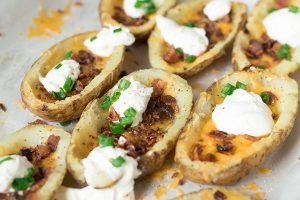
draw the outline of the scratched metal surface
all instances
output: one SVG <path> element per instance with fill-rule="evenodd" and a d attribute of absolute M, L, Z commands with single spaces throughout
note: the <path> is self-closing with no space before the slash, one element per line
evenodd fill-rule
<path fill-rule="evenodd" d="M 4 103 L 7 108 L 7 112 L 0 111 L 0 138 L 26 125 L 37 118 L 27 110 L 22 109 L 18 103 L 21 99 L 19 90 L 21 81 L 26 72 L 34 61 L 39 57 L 41 53 L 54 44 L 67 37 L 80 32 L 100 29 L 100 25 L 97 11 L 98 1 L 94 0 L 87 0 L 83 1 L 83 6 L 76 8 L 71 0 L 71 15 L 64 18 L 64 24 L 60 34 L 51 34 L 51 37 L 45 38 L 38 38 L 26 39 L 26 32 L 29 25 L 32 24 L 32 18 L 38 16 L 38 6 L 42 5 L 46 10 L 55 9 L 64 9 L 66 2 L 61 0 L 54 0 L 50 1 L 44 0 L 28 0 L 24 1 L 16 0 L 0 0 L 0 66 L 0 102 Z M 262 165 L 272 169 L 272 173 L 265 175 L 258 175 L 254 172 L 249 175 L 237 184 L 229 186 L 235 188 L 242 184 L 253 181 L 261 187 L 261 191 L 266 193 L 266 199 L 284 199 L 295 200 L 300 199 L 300 190 L 298 189 L 300 181 L 300 162 L 298 158 L 300 155 L 300 140 L 298 133 L 300 130 L 300 120 L 298 117 L 295 126 L 291 134 L 285 143 L 269 158 Z M 204 89 L 208 87 L 214 80 L 231 71 L 230 58 L 230 52 L 228 52 L 226 57 L 220 59 L 201 73 L 188 80 L 194 87 Z M 146 44 L 135 44 L 126 55 L 126 60 L 124 64 L 124 69 L 129 72 L 142 68 L 146 68 L 150 67 L 147 56 L 147 48 Z M 136 184 L 136 195 L 145 199 L 153 199 L 153 191 L 159 186 L 166 184 L 164 181 L 159 183 L 153 182 L 145 182 L 141 181 Z M 186 192 L 195 191 L 208 186 L 187 181 L 184 185 L 179 187 Z M 169 199 L 177 194 L 175 191 L 170 189 L 161 199 Z M 252 9 L 255 0 L 243 0 L 249 5 L 249 9 Z M 291 76 L 299 82 L 300 78 L 300 71 Z M 70 132 L 76 122 L 75 120 L 72 124 L 64 128 Z M 195 98 L 199 93 L 197 89 Z M 56 122 L 53 125 L 59 126 Z"/>

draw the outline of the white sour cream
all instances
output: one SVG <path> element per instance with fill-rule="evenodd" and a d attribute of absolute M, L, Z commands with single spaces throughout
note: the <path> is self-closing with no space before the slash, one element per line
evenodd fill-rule
<path fill-rule="evenodd" d="M 172 45 L 176 48 L 180 48 L 184 51 L 183 52 L 189 55 L 197 56 L 206 51 L 209 41 L 207 37 L 206 38 L 206 33 L 204 29 L 200 28 L 192 27 L 187 27 L 182 25 L 178 25 L 177 23 L 170 19 L 162 16 L 157 16 L 156 19 L 157 25 L 164 39 L 168 44 Z"/>
<path fill-rule="evenodd" d="M 231 1 L 229 0 L 212 0 L 205 6 L 203 11 L 205 15 L 209 18 L 210 21 L 215 21 L 222 18 L 226 15 L 230 13 L 231 9 Z"/>
<path fill-rule="evenodd" d="M 121 28 L 121 31 L 115 32 L 113 32 L 121 27 L 117 26 L 108 25 L 108 27 L 104 27 L 96 36 L 96 39 L 95 39 L 91 41 L 91 38 L 89 38 L 84 41 L 84 45 L 91 51 L 95 54 L 102 57 L 108 57 L 112 54 L 115 47 L 122 45 L 130 46 L 131 45 L 135 42 L 135 37 L 130 33 L 129 29 L 128 29 L 124 27 Z"/>
<path fill-rule="evenodd" d="M 119 148 L 107 147 L 102 148 L 96 147 L 89 155 L 87 158 L 82 160 L 84 167 L 84 173 L 87 183 L 90 185 L 81 189 L 68 188 L 62 186 L 55 194 L 53 200 L 97 200 L 101 199 L 114 200 L 134 200 L 134 179 L 140 175 L 140 172 L 137 168 L 137 161 L 131 157 L 127 156 L 125 150 Z M 96 189 L 98 180 L 99 175 L 102 171 L 106 173 L 114 179 L 119 179 L 115 184 L 110 187 L 105 188 L 101 189 Z M 117 168 L 112 165 L 109 160 L 118 156 L 122 156 L 126 161 L 122 166 Z"/>
<path fill-rule="evenodd" d="M 54 69 L 57 65 L 52 68 L 47 74 L 45 77 L 40 77 L 40 81 L 48 92 L 59 92 L 61 87 L 62 89 L 64 85 L 67 78 L 69 77 L 74 81 L 76 81 L 80 73 L 80 64 L 74 60 L 68 59 L 70 60 L 64 60 L 58 64 L 63 65 L 57 69 Z"/>
<path fill-rule="evenodd" d="M 137 1 L 138 0 L 124 0 L 123 4 L 123 8 L 126 14 L 127 15 L 132 18 L 140 18 L 147 14 L 145 10 L 146 9 L 140 8 L 136 8 L 135 5 Z M 153 2 L 157 8 L 161 6 L 163 2 L 163 0 L 153 0 Z"/>
<path fill-rule="evenodd" d="M 260 96 L 251 92 L 248 92 L 242 89 L 236 89 L 233 94 L 225 98 L 222 104 L 216 106 L 212 114 L 212 118 L 218 130 L 231 134 L 239 135 L 240 134 L 245 134 L 257 137 L 270 133 L 274 125 L 274 122 L 272 117 L 272 113 L 270 109 L 262 100 Z"/>
<path fill-rule="evenodd" d="M 263 20 L 263 24 L 269 37 L 272 39 L 277 40 L 280 44 L 285 44 L 285 43 L 294 48 L 298 47 L 300 44 L 300 12 L 296 13 L 290 12 L 288 8 L 285 8 L 278 10 L 270 14 Z"/>
<path fill-rule="evenodd" d="M 6 156 L 0 157 L 0 161 L 8 157 L 9 157 L 13 158 L 11 160 L 7 160 L 1 163 L 0 166 L 0 193 L 1 193 L 11 192 L 15 190 L 11 187 L 13 180 L 17 178 L 23 178 L 28 175 L 28 169 L 33 167 L 33 165 L 28 161 L 26 157 L 17 155 L 9 155 L 11 156 Z"/>
<path fill-rule="evenodd" d="M 149 101 L 153 92 L 153 88 L 152 87 L 148 87 L 139 82 L 132 79 L 128 81 L 130 81 L 131 82 L 130 87 L 123 91 L 122 91 L 120 96 L 118 100 L 114 103 L 112 105 L 114 109 L 118 114 L 120 117 L 124 117 L 124 113 L 128 108 L 133 107 L 136 111 L 137 112 L 135 117 L 131 126 L 133 127 L 139 124 L 142 120 L 142 116 L 146 109 Z"/>

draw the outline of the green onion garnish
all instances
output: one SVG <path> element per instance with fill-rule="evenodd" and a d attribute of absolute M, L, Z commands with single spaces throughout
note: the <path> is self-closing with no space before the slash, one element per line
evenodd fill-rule
<path fill-rule="evenodd" d="M 186 62 L 191 63 L 195 61 L 196 57 L 196 56 L 191 55 L 187 55 L 185 59 Z"/>
<path fill-rule="evenodd" d="M 133 107 L 131 107 L 127 109 L 124 113 L 125 116 L 128 117 L 135 117 L 137 112 Z"/>
<path fill-rule="evenodd" d="M 96 35 L 90 38 L 90 42 L 93 42 L 96 38 L 97 40 L 97 36 Z"/>
<path fill-rule="evenodd" d="M 28 171 L 28 173 L 26 177 L 22 178 L 17 178 L 13 180 L 12 186 L 15 191 L 21 191 L 25 190 L 30 187 L 30 186 L 34 181 L 33 177 L 35 173 L 33 168 L 29 168 Z"/>
<path fill-rule="evenodd" d="M 134 6 L 136 7 L 134 8 L 143 8 L 147 14 L 155 13 L 157 9 L 156 8 L 155 4 L 151 1 L 153 0 L 137 0 Z"/>
<path fill-rule="evenodd" d="M 125 126 L 129 125 L 133 123 L 133 117 L 121 117 L 120 122 L 123 126 Z"/>
<path fill-rule="evenodd" d="M 73 51 L 70 51 L 66 53 L 63 58 L 65 60 L 71 57 L 73 53 Z"/>
<path fill-rule="evenodd" d="M 294 13 L 298 13 L 299 11 L 299 7 L 298 7 L 294 5 L 290 5 L 288 8 L 290 12 Z"/>
<path fill-rule="evenodd" d="M 179 53 L 183 53 L 183 52 L 182 48 L 176 48 L 176 52 Z"/>
<path fill-rule="evenodd" d="M 197 26 L 193 23 L 189 22 L 185 22 L 184 25 L 184 26 L 194 28 L 192 27 L 196 27 Z"/>
<path fill-rule="evenodd" d="M 118 87 L 120 90 L 125 90 L 130 87 L 131 83 L 131 82 L 125 79 L 122 79 L 119 84 Z"/>
<path fill-rule="evenodd" d="M 63 121 L 58 123 L 62 126 L 67 126 L 72 122 L 70 121 Z"/>
<path fill-rule="evenodd" d="M 287 44 L 283 44 L 280 49 L 276 54 L 278 58 L 290 60 L 292 59 L 291 51 L 290 50 L 290 46 Z"/>
<path fill-rule="evenodd" d="M 101 108 L 105 111 L 108 110 L 112 103 L 112 102 L 109 96 L 104 96 L 101 104 Z"/>
<path fill-rule="evenodd" d="M 260 95 L 264 103 L 268 104 L 270 99 L 270 97 L 268 93 L 264 92 L 263 91 Z"/>
<path fill-rule="evenodd" d="M 59 99 L 65 99 L 66 98 L 66 94 L 64 90 L 62 89 L 61 88 L 59 92 L 52 92 L 51 94 L 54 98 Z"/>
<path fill-rule="evenodd" d="M 257 68 L 263 70 L 265 69 L 265 66 L 263 65 L 258 65 Z"/>
<path fill-rule="evenodd" d="M 66 91 L 64 92 L 68 92 L 71 91 L 75 83 L 70 77 L 67 77 L 67 78 L 64 84 L 63 89 Z"/>
<path fill-rule="evenodd" d="M 127 161 L 121 156 L 116 157 L 118 158 L 110 159 L 110 161 L 114 167 L 120 167 Z"/>
<path fill-rule="evenodd" d="M 112 102 L 116 102 L 119 98 L 121 96 L 121 92 L 117 91 L 113 93 L 112 98 L 111 97 Z"/>
<path fill-rule="evenodd" d="M 236 89 L 232 84 L 228 83 L 222 88 L 221 92 L 221 96 L 225 97 L 230 95 L 233 94 L 234 90 Z"/>
<path fill-rule="evenodd" d="M 58 69 L 63 65 L 60 63 L 58 64 L 54 67 L 54 69 Z"/>
<path fill-rule="evenodd" d="M 122 124 L 120 123 L 113 123 L 109 125 L 109 128 L 112 133 L 117 134 L 123 134 L 121 133 L 125 132 L 125 130 Z"/>
<path fill-rule="evenodd" d="M 113 138 L 102 134 L 98 136 L 98 141 L 100 145 L 101 148 L 109 146 L 113 146 Z"/>
<path fill-rule="evenodd" d="M 0 164 L 1 164 L 6 161 L 10 160 L 14 160 L 13 159 L 11 156 L 7 156 L 9 157 L 3 158 L 4 159 L 0 160 Z"/>
<path fill-rule="evenodd" d="M 278 8 L 271 8 L 268 10 L 268 14 L 274 13 L 273 12 L 278 10 Z"/>
<path fill-rule="evenodd" d="M 114 33 L 121 32 L 123 30 L 120 28 L 115 29 L 113 31 Z"/>
<path fill-rule="evenodd" d="M 236 84 L 236 89 L 242 89 L 246 90 L 247 87 L 246 84 L 243 83 L 239 81 L 237 81 Z"/>
<path fill-rule="evenodd" d="M 154 4 L 152 3 L 150 4 L 146 7 L 145 6 L 145 10 L 147 14 L 151 14 L 156 12 L 156 8 Z"/>

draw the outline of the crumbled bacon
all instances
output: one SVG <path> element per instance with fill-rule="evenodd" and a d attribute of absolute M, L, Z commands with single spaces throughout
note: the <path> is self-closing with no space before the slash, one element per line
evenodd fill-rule
<path fill-rule="evenodd" d="M 234 147 L 234 145 L 232 143 L 228 142 L 227 143 L 220 145 L 222 144 L 217 144 L 216 148 L 218 152 L 223 153 L 229 152 L 233 151 Z"/>
<path fill-rule="evenodd" d="M 118 6 L 115 7 L 115 12 L 113 18 L 122 24 L 126 25 L 127 26 L 138 26 L 143 24 L 148 20 L 144 17 L 138 18 L 132 18 L 127 15 L 126 14 L 122 8 Z"/>
<path fill-rule="evenodd" d="M 163 59 L 168 63 L 173 64 L 178 62 L 182 60 L 183 60 L 183 58 L 184 54 L 182 53 L 177 52 L 174 46 L 167 44 L 166 49 L 166 50 L 163 55 Z"/>
<path fill-rule="evenodd" d="M 203 161 L 212 162 L 216 162 L 217 160 L 216 156 L 214 154 L 210 153 L 208 154 L 204 157 Z"/>
<path fill-rule="evenodd" d="M 191 158 L 193 161 L 196 160 L 200 160 L 200 157 L 202 153 L 204 147 L 202 147 L 204 146 L 200 144 L 196 144 L 191 150 Z"/>
<path fill-rule="evenodd" d="M 81 81 L 80 80 L 76 80 L 75 85 L 75 89 L 77 92 L 81 92 L 84 88 L 84 87 Z"/>
<path fill-rule="evenodd" d="M 72 56 L 72 60 L 73 59 L 76 61 L 80 64 L 84 64 L 84 65 L 88 64 L 92 64 L 94 62 L 95 58 L 92 54 L 84 50 L 79 50 L 78 52 L 73 54 Z"/>
<path fill-rule="evenodd" d="M 263 49 L 263 45 L 260 41 L 256 40 L 251 40 L 250 43 L 249 47 L 246 49 L 245 50 L 246 55 L 250 58 L 256 59 L 260 57 L 264 52 Z"/>
<path fill-rule="evenodd" d="M 289 6 L 289 0 L 275 0 L 276 4 L 281 8 L 284 8 Z"/>
<path fill-rule="evenodd" d="M 59 136 L 51 135 L 48 137 L 47 144 L 49 147 L 51 151 L 52 152 L 56 151 L 58 143 L 60 139 L 60 138 Z"/>
<path fill-rule="evenodd" d="M 118 121 L 120 118 L 118 114 L 115 110 L 113 106 L 112 105 L 109 109 L 107 121 L 108 120 L 109 122 Z"/>
<path fill-rule="evenodd" d="M 223 200 L 227 199 L 227 196 L 222 192 L 218 190 L 214 193 L 214 199 L 217 200 Z"/>
<path fill-rule="evenodd" d="M 276 95 L 269 91 L 265 91 L 265 93 L 267 93 L 269 97 L 269 101 L 266 103 L 269 105 L 274 105 L 277 99 Z"/>
<path fill-rule="evenodd" d="M 2 103 L 0 103 L 0 110 L 4 111 L 5 113 L 7 110 L 6 106 Z"/>
<path fill-rule="evenodd" d="M 167 86 L 167 82 L 163 80 L 159 79 L 154 79 L 151 84 L 152 84 L 153 89 L 152 98 L 155 98 L 162 95 Z"/>
<path fill-rule="evenodd" d="M 234 136 L 236 135 L 228 134 L 226 133 L 218 130 L 215 130 L 211 131 L 209 134 L 208 132 L 208 136 L 209 136 L 216 139 L 221 140 L 230 140 L 236 137 Z"/>

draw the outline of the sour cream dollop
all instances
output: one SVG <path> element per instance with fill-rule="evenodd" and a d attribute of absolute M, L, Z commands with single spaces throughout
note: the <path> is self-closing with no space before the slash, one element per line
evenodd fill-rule
<path fill-rule="evenodd" d="M 298 47 L 300 44 L 300 12 L 296 13 L 290 12 L 288 8 L 285 8 L 275 11 L 270 14 L 263 20 L 263 24 L 269 37 L 272 39 L 277 40 L 280 44 L 285 44 L 285 43 L 294 48 Z"/>
<path fill-rule="evenodd" d="M 84 45 L 91 51 L 95 54 L 102 57 L 108 57 L 112 54 L 115 47 L 122 45 L 130 46 L 131 45 L 135 42 L 135 37 L 130 32 L 128 28 L 116 26 L 108 25 L 108 27 L 104 27 L 96 36 L 96 38 L 92 39 L 93 38 L 89 38 L 84 41 Z"/>
<path fill-rule="evenodd" d="M 80 64 L 74 60 L 70 59 L 68 60 L 64 60 L 50 70 L 45 77 L 40 77 L 40 81 L 48 92 L 59 92 L 61 88 L 63 88 L 67 78 L 69 77 L 73 80 L 71 81 L 75 81 L 77 80 L 80 73 Z M 60 68 L 56 66 L 61 65 Z"/>
<path fill-rule="evenodd" d="M 133 79 L 130 79 L 130 87 L 125 90 L 121 92 L 121 96 L 119 98 L 116 102 L 112 104 L 113 107 L 120 117 L 124 117 L 124 113 L 128 108 L 133 107 L 137 113 L 136 113 L 135 117 L 131 126 L 133 127 L 139 124 L 142 120 L 142 116 L 146 109 L 149 101 L 153 92 L 153 88 L 152 87 L 148 87 L 137 81 Z"/>
<path fill-rule="evenodd" d="M 234 91 L 232 95 L 226 97 L 222 104 L 216 106 L 212 114 L 212 118 L 218 130 L 231 134 L 239 135 L 240 134 L 245 134 L 257 137 L 258 136 L 262 136 L 270 133 L 274 125 L 274 122 L 272 116 L 272 112 L 268 106 L 263 102 L 260 96 L 254 93 L 246 91 L 242 89 L 238 89 Z"/>
<path fill-rule="evenodd" d="M 230 13 L 231 9 L 231 1 L 229 0 L 212 0 L 205 6 L 203 11 L 205 15 L 210 19 L 208 20 L 215 21 L 222 18 L 229 13 Z"/>
<path fill-rule="evenodd" d="M 184 51 L 183 52 L 189 55 L 197 56 L 206 51 L 209 41 L 207 37 L 206 38 L 206 33 L 204 29 L 200 28 L 192 27 L 188 27 L 180 25 L 177 24 L 177 23 L 170 19 L 162 16 L 157 16 L 156 19 L 157 25 L 164 39 L 168 44 L 172 45 L 176 48 L 180 48 Z"/>
<path fill-rule="evenodd" d="M 8 157 L 12 159 L 8 159 L 0 164 L 0 193 L 12 192 L 15 190 L 12 188 L 12 184 L 15 178 L 23 178 L 27 176 L 28 174 L 28 169 L 33 167 L 34 166 L 30 163 L 26 157 L 17 155 L 9 155 L 11 156 L 6 156 L 0 157 L 0 161 Z"/>
<path fill-rule="evenodd" d="M 136 8 L 135 5 L 137 1 L 138 0 L 124 0 L 123 4 L 123 8 L 126 14 L 127 15 L 132 18 L 140 18 L 147 14 L 147 12 L 142 8 Z M 161 6 L 163 2 L 163 0 L 153 0 L 153 2 L 157 8 L 158 7 Z"/>

